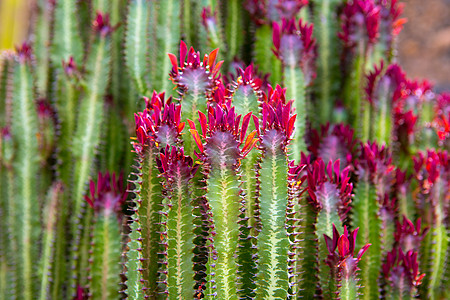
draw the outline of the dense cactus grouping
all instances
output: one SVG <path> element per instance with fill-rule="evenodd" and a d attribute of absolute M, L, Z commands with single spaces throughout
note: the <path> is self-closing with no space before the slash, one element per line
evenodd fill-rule
<path fill-rule="evenodd" d="M 233 299 L 448 299 L 450 295 L 450 93 L 438 93 L 428 81 L 411 80 L 396 62 L 396 42 L 405 19 L 401 17 L 403 5 L 395 0 L 146 0 L 112 1 L 37 0 L 29 40 L 14 50 L 0 53 L 0 299 Z"/>

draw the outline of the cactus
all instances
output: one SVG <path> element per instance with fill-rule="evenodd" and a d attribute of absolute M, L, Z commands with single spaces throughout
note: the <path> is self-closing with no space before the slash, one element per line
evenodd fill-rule
<path fill-rule="evenodd" d="M 437 92 L 427 80 L 411 80 L 395 61 L 397 36 L 405 20 L 401 16 L 403 5 L 394 0 L 347 1 L 237 0 L 106 1 L 38 0 L 28 40 L 14 51 L 0 52 L 0 299 L 249 299 L 446 299 L 450 297 L 449 192 L 450 94 Z"/>

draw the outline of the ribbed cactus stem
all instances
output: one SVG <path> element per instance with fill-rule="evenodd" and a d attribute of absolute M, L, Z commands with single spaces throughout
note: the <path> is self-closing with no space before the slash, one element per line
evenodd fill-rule
<path fill-rule="evenodd" d="M 446 228 L 444 220 L 445 213 L 444 212 L 444 198 L 445 190 L 447 190 L 447 195 L 449 186 L 443 178 L 439 178 L 434 184 L 433 193 L 433 202 L 431 209 L 431 213 L 433 217 L 433 224 L 429 234 L 431 238 L 431 255 L 429 263 L 429 278 L 427 279 L 428 283 L 428 297 L 435 299 L 439 297 L 440 290 L 442 280 L 445 273 L 445 268 L 449 268 L 446 256 L 448 252 L 450 238 L 448 232 L 448 224 Z"/>
<path fill-rule="evenodd" d="M 93 24 L 94 35 L 90 53 L 87 62 L 88 74 L 85 81 L 89 83 L 86 87 L 86 94 L 80 105 L 80 109 L 77 121 L 78 126 L 74 134 L 73 143 L 73 151 L 75 160 L 74 169 L 74 183 L 72 191 L 72 214 L 74 218 L 71 222 L 71 227 L 74 238 L 74 241 L 79 241 L 83 235 L 84 231 L 82 226 L 84 210 L 84 206 L 83 196 L 86 190 L 86 185 L 93 168 L 93 164 L 96 154 L 96 149 L 100 142 L 101 129 L 104 113 L 104 97 L 110 73 L 110 35 L 113 29 L 109 23 L 109 17 L 106 15 L 98 14 L 96 19 Z M 73 273 L 71 277 L 71 288 L 73 295 L 75 292 L 76 284 L 80 265 L 79 256 L 79 251 L 83 246 L 76 243 L 72 243 L 72 261 Z"/>
<path fill-rule="evenodd" d="M 119 289 L 121 265 L 121 237 L 120 222 L 114 214 L 109 214 L 105 213 L 97 216 L 96 215 L 92 231 L 93 239 L 91 249 L 92 253 L 91 258 L 90 274 L 91 279 L 89 285 L 89 289 L 93 299 L 111 299 L 117 297 Z"/>
<path fill-rule="evenodd" d="M 157 53 L 156 59 L 158 63 L 158 71 L 152 80 L 152 84 L 158 87 L 161 92 L 165 92 L 170 95 L 173 92 L 167 74 L 167 70 L 170 70 L 170 61 L 166 54 L 176 52 L 180 37 L 181 37 L 180 27 L 181 19 L 180 21 L 181 0 L 168 0 L 166 1 L 161 1 L 157 3 L 157 25 L 161 30 L 156 31 L 156 43 L 153 43 L 151 50 Z"/>
<path fill-rule="evenodd" d="M 67 61 L 71 55 L 77 63 L 81 63 L 83 56 L 82 47 L 83 49 L 82 41 L 79 35 L 79 31 L 77 22 L 77 18 L 72 18 L 76 13 L 76 8 L 77 0 L 59 0 L 55 1 L 54 26 L 54 36 L 51 51 L 51 59 L 54 64 L 57 65 L 61 63 L 61 61 Z"/>
<path fill-rule="evenodd" d="M 193 173 L 197 169 L 193 169 L 193 160 L 189 157 L 184 155 L 183 149 L 171 148 L 167 147 L 164 154 L 161 154 L 161 166 L 162 176 L 166 178 L 163 183 L 164 193 L 163 207 L 161 211 L 162 220 L 161 225 L 163 251 L 164 255 L 162 261 L 164 273 L 160 280 L 165 284 L 165 291 L 167 291 L 168 299 L 188 299 L 193 297 L 195 282 L 194 277 L 195 273 L 194 268 L 194 219 L 191 193 L 191 181 Z"/>
<path fill-rule="evenodd" d="M 145 297 L 144 282 L 142 273 L 143 271 L 143 261 L 145 261 L 142 254 L 142 227 L 141 227 L 139 210 L 142 202 L 141 195 L 141 188 L 143 172 L 142 174 L 141 162 L 138 160 L 137 165 L 134 166 L 134 171 L 130 172 L 130 176 L 135 178 L 129 178 L 129 183 L 132 185 L 131 190 L 127 191 L 134 195 L 133 202 L 136 206 L 133 210 L 134 212 L 130 218 L 130 232 L 127 244 L 127 251 L 122 255 L 127 257 L 126 258 L 125 266 L 126 270 L 125 274 L 126 278 L 125 285 L 126 285 L 125 294 L 132 299 L 143 300 Z"/>
<path fill-rule="evenodd" d="M 232 59 L 237 56 L 240 56 L 240 52 L 242 51 L 242 45 L 244 40 L 243 11 L 241 8 L 243 4 L 243 0 L 230 0 L 226 2 L 227 6 L 227 21 L 225 27 L 225 33 L 227 45 L 227 64 L 231 63 Z"/>
<path fill-rule="evenodd" d="M 295 126 L 296 130 L 290 147 L 290 152 L 294 161 L 299 162 L 301 152 L 306 152 L 306 145 L 304 140 L 306 127 L 306 88 L 304 75 L 300 67 L 290 65 L 285 67 L 283 71 L 284 81 L 287 88 L 286 95 L 287 100 L 294 99 L 294 105 L 296 114 L 299 116 L 296 120 Z"/>
<path fill-rule="evenodd" d="M 45 220 L 44 229 L 44 234 L 42 251 L 42 255 L 40 261 L 40 287 L 39 300 L 51 299 L 51 288 L 53 275 L 53 269 L 55 265 L 54 254 L 54 244 L 56 240 L 57 226 L 60 213 L 62 199 L 63 187 L 61 182 L 57 182 L 51 186 L 46 201 L 46 206 L 44 220 Z"/>
<path fill-rule="evenodd" d="M 339 299 L 344 300 L 354 300 L 358 299 L 358 284 L 356 278 L 352 277 L 348 278 L 344 278 L 340 281 L 339 294 Z M 344 269 L 350 267 L 346 265 L 344 265 Z M 349 272 L 345 270 L 344 272 Z"/>
<path fill-rule="evenodd" d="M 333 224 L 335 224 L 338 230 L 342 232 L 342 223 L 338 215 L 339 201 L 338 203 L 339 196 L 335 187 L 331 183 L 327 182 L 323 184 L 323 189 L 317 193 L 319 200 L 322 205 L 322 207 L 318 214 L 316 227 L 317 231 L 316 232 L 319 242 L 319 257 L 326 257 L 328 251 L 324 240 L 320 238 L 325 234 L 331 236 L 333 232 Z M 332 298 L 336 290 L 336 282 L 332 279 L 329 278 L 330 269 L 324 262 L 320 261 L 319 264 L 319 276 L 321 287 L 323 292 L 324 298 Z"/>
<path fill-rule="evenodd" d="M 18 294 L 21 299 L 32 299 L 35 294 L 37 286 L 35 276 L 34 264 L 38 258 L 38 251 L 37 246 L 39 235 L 39 207 L 36 194 L 37 184 L 36 180 L 38 173 L 38 161 L 39 157 L 37 137 L 37 115 L 34 101 L 32 76 L 30 62 L 31 49 L 24 43 L 18 54 L 18 60 L 15 64 L 14 69 L 14 79 L 13 100 L 12 107 L 13 111 L 12 126 L 11 130 L 13 138 L 17 147 L 14 163 L 14 171 L 16 175 L 15 185 L 16 189 L 15 195 L 16 207 L 20 209 L 17 232 L 19 256 L 18 257 L 18 271 L 19 269 Z"/>
<path fill-rule="evenodd" d="M 255 63 L 258 67 L 261 72 L 270 74 L 270 82 L 276 83 L 280 83 L 282 78 L 282 65 L 280 60 L 278 60 L 272 50 L 272 45 L 266 42 L 271 39 L 272 33 L 272 29 L 270 25 L 264 24 L 256 29 L 255 35 L 254 58 Z"/>
<path fill-rule="evenodd" d="M 45 0 L 37 1 L 38 14 L 37 15 L 35 27 L 35 38 L 34 45 L 36 60 L 36 71 L 39 75 L 36 82 L 38 93 L 41 97 L 47 97 L 47 89 L 49 76 L 50 64 L 50 45 L 48 42 L 51 36 L 51 27 L 53 16 L 53 10 L 54 8 L 50 1 Z"/>
<path fill-rule="evenodd" d="M 320 123 L 324 124 L 330 120 L 332 116 L 333 106 L 331 99 L 339 86 L 339 77 L 338 62 L 333 55 L 338 49 L 338 39 L 337 35 L 338 27 L 338 20 L 336 12 L 336 7 L 344 1 L 341 0 L 313 0 L 315 6 L 314 13 L 315 34 L 318 44 L 318 60 L 316 86 L 318 87 L 319 101 L 317 106 Z"/>
<path fill-rule="evenodd" d="M 209 270 L 214 273 L 214 282 L 207 283 L 214 286 L 216 297 L 226 299 L 237 299 L 237 263 L 235 255 L 238 246 L 239 228 L 239 219 L 241 202 L 240 191 L 240 179 L 237 159 L 231 156 L 233 147 L 237 147 L 237 142 L 233 143 L 233 139 L 230 133 L 224 132 L 217 132 L 211 139 L 214 143 L 206 151 L 210 148 L 210 155 L 215 155 L 212 157 L 208 157 L 208 164 L 204 166 L 204 173 L 207 174 L 207 188 L 206 199 L 208 199 L 212 214 L 212 219 L 214 226 L 213 230 L 216 234 L 213 234 L 214 249 L 216 253 L 215 257 L 208 262 Z M 232 143 L 228 142 L 230 139 Z"/>
<path fill-rule="evenodd" d="M 134 0 L 129 3 L 127 19 L 125 50 L 126 63 L 128 70 L 128 72 L 134 83 L 136 89 L 140 95 L 146 95 L 147 91 L 149 91 L 149 87 L 145 62 L 149 51 L 148 36 L 148 27 L 150 10 L 149 1 L 143 0 Z"/>
<path fill-rule="evenodd" d="M 362 299 L 374 299 L 379 296 L 378 280 L 381 264 L 381 243 L 380 239 L 381 233 L 381 222 L 378 215 L 379 205 L 377 198 L 377 194 L 375 186 L 371 184 L 368 178 L 369 174 L 359 178 L 355 191 L 355 195 L 353 203 L 353 218 L 352 223 L 360 227 L 356 245 L 357 248 L 369 242 L 373 244 L 366 254 L 365 259 L 360 263 L 361 285 Z"/>
<path fill-rule="evenodd" d="M 256 297 L 255 299 L 265 299 L 269 298 L 280 299 L 284 299 L 287 297 L 288 283 L 288 257 L 289 239 L 285 228 L 288 196 L 287 173 L 288 175 L 287 155 L 284 149 L 280 147 L 284 137 L 281 133 L 273 129 L 263 135 L 261 142 L 263 148 L 259 170 L 260 210 L 260 217 L 262 228 L 258 236 L 257 246 L 258 248 L 258 271 Z"/>
<path fill-rule="evenodd" d="M 136 197 L 135 201 L 140 201 L 136 209 L 135 227 L 139 228 L 141 249 L 139 251 L 142 258 L 142 277 L 145 287 L 145 293 L 153 298 L 158 292 L 157 282 L 159 265 L 158 265 L 160 248 L 159 244 L 160 240 L 160 226 L 158 225 L 161 221 L 159 213 L 161 209 L 162 199 L 162 187 L 161 183 L 162 179 L 158 177 L 159 172 L 156 166 L 156 160 L 158 156 L 156 148 L 150 148 L 140 162 L 140 168 L 141 176 L 138 181 L 134 181 L 140 185 L 140 191 L 139 195 L 135 193 Z"/>

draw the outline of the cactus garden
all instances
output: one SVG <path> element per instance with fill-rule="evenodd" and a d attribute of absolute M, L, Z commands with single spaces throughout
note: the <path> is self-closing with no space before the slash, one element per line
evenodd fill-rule
<path fill-rule="evenodd" d="M 0 52 L 0 299 L 259 299 L 450 299 L 450 92 L 437 92 L 428 80 L 410 78 L 397 62 L 398 37 L 406 20 L 402 15 L 403 3 L 393 0 L 36 0 L 28 39 L 14 49 Z"/>

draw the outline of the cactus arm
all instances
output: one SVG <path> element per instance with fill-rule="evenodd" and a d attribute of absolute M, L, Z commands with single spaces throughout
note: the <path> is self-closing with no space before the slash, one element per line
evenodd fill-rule
<path fill-rule="evenodd" d="M 261 143 L 267 145 L 267 149 L 263 153 L 260 164 L 259 174 L 260 186 L 260 216 L 262 227 L 261 231 L 258 236 L 258 271 L 256 297 L 255 299 L 284 299 L 287 297 L 288 283 L 288 255 L 289 241 L 285 226 L 288 187 L 287 182 L 288 167 L 286 154 L 279 145 L 280 145 L 283 138 L 279 132 L 272 130 L 266 134 Z"/>
<path fill-rule="evenodd" d="M 379 101 L 375 104 L 376 106 L 373 113 L 374 117 L 374 139 L 380 144 L 391 145 L 392 143 L 391 137 L 393 133 L 392 132 L 393 125 L 392 100 L 392 95 L 389 91 L 389 82 L 383 81 L 384 85 L 379 93 Z"/>
<path fill-rule="evenodd" d="M 340 281 L 339 294 L 339 299 L 346 300 L 354 300 L 359 299 L 358 296 L 358 286 L 357 279 L 353 277 L 348 277 L 350 278 L 344 278 Z"/>
<path fill-rule="evenodd" d="M 345 79 L 343 93 L 344 91 L 344 99 L 347 101 L 346 104 L 349 109 L 353 123 L 352 122 L 354 128 L 359 128 L 356 133 L 364 143 L 370 138 L 370 130 L 371 126 L 369 117 L 370 107 L 367 102 L 362 102 L 363 88 L 363 83 L 365 67 L 365 58 L 360 49 L 360 53 L 356 55 L 353 61 L 349 76 Z M 367 107 L 362 108 L 363 104 Z"/>
<path fill-rule="evenodd" d="M 96 220 L 92 230 L 93 238 L 91 260 L 92 258 L 90 289 L 93 299 L 112 299 L 117 297 L 119 289 L 120 278 L 119 276 L 121 269 L 120 263 L 121 259 L 121 238 L 120 225 L 115 214 L 111 214 L 107 215 L 106 212 L 95 217 Z"/>
<path fill-rule="evenodd" d="M 258 158 L 258 151 L 252 150 L 247 154 L 246 158 L 242 160 L 241 164 L 242 176 L 242 195 L 244 200 L 245 210 L 241 217 L 241 228 L 240 245 L 238 251 L 238 259 L 241 284 L 240 290 L 242 295 L 250 295 L 254 296 L 254 291 L 256 287 L 254 279 L 256 273 L 257 273 L 255 260 L 256 250 L 255 252 L 257 230 L 256 232 L 256 218 L 255 214 L 256 206 L 256 186 L 257 178 L 255 172 L 255 168 Z M 260 91 L 252 88 L 251 83 L 244 85 L 239 85 L 234 89 L 233 100 L 237 114 L 245 115 L 249 112 L 260 115 L 259 101 Z M 251 133 L 256 129 L 254 123 L 250 122 L 248 129 Z"/>
<path fill-rule="evenodd" d="M 295 123 L 295 128 L 296 128 L 290 148 L 290 152 L 294 161 L 299 162 L 301 153 L 306 151 L 305 137 L 306 123 L 306 89 L 304 75 L 300 67 L 289 65 L 284 67 L 283 75 L 285 84 L 287 88 L 286 93 L 286 99 L 294 99 L 294 103 L 293 106 L 297 115 Z"/>
<path fill-rule="evenodd" d="M 45 222 L 44 227 L 44 233 L 42 253 L 40 260 L 40 288 L 39 299 L 43 300 L 51 298 L 51 289 L 53 272 L 52 271 L 54 263 L 54 242 L 56 238 L 56 228 L 58 221 L 58 217 L 62 200 L 62 186 L 61 182 L 57 182 L 51 186 L 47 198 L 46 207 L 44 211 L 45 215 L 44 218 Z"/>
<path fill-rule="evenodd" d="M 318 202 L 322 204 L 322 208 L 318 214 L 317 221 L 316 230 L 317 237 L 319 241 L 319 256 L 322 258 L 326 258 L 328 253 L 327 247 L 324 239 L 320 238 L 325 234 L 332 237 L 333 231 L 333 223 L 338 231 L 342 231 L 342 223 L 339 217 L 338 211 L 339 207 L 339 197 L 338 192 L 333 184 L 325 182 L 322 188 L 316 192 Z M 330 267 L 320 260 L 319 267 L 319 278 L 323 293 L 324 293 L 324 298 L 332 298 L 336 290 L 336 282 L 330 278 Z"/>
<path fill-rule="evenodd" d="M 448 230 L 445 224 L 445 219 L 444 206 L 446 194 L 445 189 L 448 194 L 448 185 L 446 183 L 444 178 L 439 178 L 434 184 L 434 188 L 433 195 L 438 199 L 433 199 L 436 203 L 432 204 L 433 215 L 434 221 L 429 234 L 431 237 L 431 245 L 430 249 L 431 255 L 429 262 L 428 295 L 432 300 L 439 297 L 440 289 L 444 289 L 448 287 L 442 286 L 444 281 L 443 277 L 445 273 L 446 263 L 446 256 L 449 246 L 449 241 Z"/>
<path fill-rule="evenodd" d="M 190 186 L 190 166 L 185 164 L 182 158 L 178 157 L 169 158 L 170 169 L 163 184 L 164 190 L 164 195 L 162 215 L 162 227 L 163 237 L 162 244 L 167 247 L 165 250 L 165 256 L 162 264 L 167 272 L 166 277 L 162 280 L 166 285 L 166 290 L 168 293 L 168 299 L 190 299 L 194 294 L 194 288 L 195 284 L 194 275 L 194 240 L 195 236 L 194 231 L 194 219 Z M 171 155 L 166 150 L 166 156 Z"/>
<path fill-rule="evenodd" d="M 55 5 L 54 36 L 51 51 L 51 59 L 54 64 L 57 65 L 61 63 L 61 61 L 67 61 L 72 55 L 77 63 L 81 63 L 83 58 L 83 50 L 82 41 L 79 35 L 77 20 L 78 19 L 73 17 L 76 13 L 76 0 L 58 0 Z"/>
<path fill-rule="evenodd" d="M 92 3 L 92 12 L 94 15 L 90 17 L 95 17 L 95 14 L 98 12 L 108 13 L 109 14 L 111 10 L 111 2 L 113 1 L 105 0 L 93 0 Z"/>
<path fill-rule="evenodd" d="M 179 43 L 180 33 L 180 15 L 181 7 L 180 0 L 169 0 L 167 1 L 160 1 L 158 9 L 158 28 L 162 28 L 157 33 L 157 42 L 158 46 L 157 50 L 158 71 L 152 83 L 159 87 L 160 91 L 165 91 L 169 96 L 172 92 L 170 86 L 170 82 L 167 75 L 168 70 L 170 70 L 171 63 L 167 54 L 176 52 Z"/>
<path fill-rule="evenodd" d="M 158 212 L 161 210 L 162 197 L 161 192 L 161 179 L 156 176 L 159 174 L 155 162 L 157 155 L 156 149 L 149 149 L 142 161 L 141 169 L 142 175 L 141 179 L 140 198 L 141 202 L 137 210 L 140 224 L 142 242 L 142 247 L 141 254 L 144 259 L 142 263 L 143 268 L 142 277 L 145 281 L 147 295 L 155 295 L 158 291 L 157 285 L 158 275 L 158 253 L 160 249 L 159 243 L 160 239 L 160 228 L 157 224 L 161 222 Z"/>
<path fill-rule="evenodd" d="M 194 0 L 182 0 L 182 34 L 185 38 L 185 42 L 190 45 L 193 45 L 195 37 L 195 28 L 194 30 L 195 22 L 192 21 L 196 18 L 194 17 L 200 17 L 198 16 L 193 16 L 195 13 L 195 9 L 198 4 L 198 1 Z"/>
<path fill-rule="evenodd" d="M 318 242 L 316 233 L 317 213 L 308 200 L 305 192 L 304 194 L 299 196 L 297 207 L 299 221 L 298 236 L 298 241 L 296 247 L 296 260 L 295 267 L 296 273 L 295 282 L 297 282 L 296 299 L 313 299 L 316 294 L 316 288 L 319 284 L 318 271 Z"/>
<path fill-rule="evenodd" d="M 280 60 L 278 60 L 272 51 L 272 45 L 266 41 L 271 41 L 272 35 L 272 29 L 270 25 L 263 25 L 257 28 L 255 34 L 254 57 L 255 62 L 261 72 L 266 73 L 270 73 L 270 82 L 275 83 L 281 82 L 281 69 L 282 69 Z"/>
<path fill-rule="evenodd" d="M 318 42 L 318 67 L 316 85 L 317 83 L 319 98 L 319 105 L 318 107 L 320 123 L 324 124 L 329 121 L 332 115 L 333 105 L 331 99 L 336 90 L 339 85 L 338 71 L 338 62 L 332 54 L 337 53 L 338 43 L 337 33 L 339 28 L 337 20 L 336 11 L 337 6 L 343 1 L 339 0 L 326 0 L 322 1 L 314 0 L 313 2 L 315 6 L 314 13 L 315 35 Z M 306 11 L 304 8 L 302 11 Z"/>
<path fill-rule="evenodd" d="M 36 247 L 39 234 L 39 209 L 35 191 L 37 186 L 36 179 L 38 172 L 38 163 L 39 155 L 36 138 L 37 130 L 37 115 L 34 102 L 31 69 L 26 60 L 22 58 L 15 64 L 14 71 L 14 76 L 12 132 L 13 137 L 17 146 L 16 157 L 14 164 L 14 171 L 16 175 L 16 197 L 17 204 L 20 204 L 21 212 L 18 223 L 19 227 L 18 229 L 19 269 L 19 291 L 22 299 L 32 299 L 36 288 L 35 279 L 35 273 L 33 270 L 33 265 L 37 258 L 37 251 Z"/>
<path fill-rule="evenodd" d="M 46 97 L 47 95 L 48 78 L 50 65 L 49 66 L 50 61 L 49 42 L 51 39 L 51 25 L 53 17 L 53 10 L 49 1 L 42 0 L 37 2 L 37 18 L 35 26 L 35 36 L 34 45 L 36 60 L 36 73 L 40 75 L 37 76 L 36 85 L 38 93 L 41 97 Z"/>
<path fill-rule="evenodd" d="M 129 74 L 132 79 L 136 89 L 140 95 L 145 95 L 149 90 L 149 86 L 145 79 L 147 71 L 145 67 L 146 57 L 149 52 L 149 46 L 147 40 L 147 25 L 149 22 L 149 11 L 150 13 L 149 1 L 143 0 L 134 0 L 129 2 L 127 21 L 125 45 L 125 50 L 126 64 Z"/>
<path fill-rule="evenodd" d="M 103 121 L 104 114 L 103 101 L 110 73 L 110 69 L 109 65 L 110 61 L 109 53 L 110 45 L 109 35 L 102 35 L 98 32 L 95 37 L 89 57 L 86 65 L 88 69 L 88 74 L 86 78 L 87 86 L 86 94 L 80 106 L 77 121 L 78 126 L 74 134 L 73 143 L 73 151 L 75 160 L 74 169 L 73 202 L 73 215 L 76 219 L 71 222 L 75 241 L 79 241 L 83 234 L 84 230 L 80 227 L 85 204 L 83 200 L 83 195 L 86 190 L 86 185 L 93 167 L 93 162 L 95 158 L 95 150 L 98 146 L 100 142 L 101 125 Z M 73 292 L 75 292 L 76 285 L 73 281 L 77 281 L 80 264 L 78 259 L 79 251 L 83 246 L 73 242 L 72 257 L 72 265 L 75 266 L 71 287 Z"/>
<path fill-rule="evenodd" d="M 143 300 L 145 296 L 145 292 L 143 290 L 143 278 L 142 274 L 143 266 L 142 262 L 145 261 L 142 255 L 142 234 L 139 211 L 142 201 L 141 197 L 142 181 L 142 177 L 143 175 L 141 165 L 143 160 L 139 159 L 134 167 L 136 172 L 131 172 L 131 176 L 136 177 L 133 179 L 129 179 L 129 183 L 133 184 L 133 189 L 129 191 L 134 195 L 133 203 L 137 206 L 133 209 L 134 213 L 131 217 L 129 225 L 130 227 L 130 232 L 127 244 L 127 251 L 125 252 L 126 260 L 125 264 L 126 270 L 125 274 L 126 278 L 125 284 L 126 286 L 125 293 L 129 299 Z"/>
<path fill-rule="evenodd" d="M 241 8 L 243 4 L 241 0 L 228 0 L 227 3 L 227 20 L 225 28 L 227 45 L 227 62 L 230 63 L 235 56 L 240 56 L 240 52 L 242 51 L 243 38 L 243 13 Z"/>
<path fill-rule="evenodd" d="M 359 248 L 370 241 L 372 245 L 365 255 L 365 259 L 360 262 L 361 285 L 362 299 L 374 299 L 378 297 L 379 293 L 378 282 L 378 278 L 381 266 L 381 245 L 380 241 L 381 223 L 378 214 L 379 206 L 377 198 L 376 189 L 369 181 L 367 177 L 361 177 L 355 191 L 355 195 L 353 203 L 353 227 L 359 226 L 359 233 L 356 242 L 356 248 Z"/>
<path fill-rule="evenodd" d="M 239 219 L 240 203 L 240 182 L 239 173 L 235 166 L 230 168 L 228 161 L 237 160 L 229 155 L 235 145 L 229 143 L 231 134 L 227 133 L 219 132 L 215 134 L 218 141 L 222 139 L 223 143 L 217 143 L 217 148 L 213 146 L 210 155 L 214 155 L 209 160 L 210 165 L 205 166 L 204 172 L 207 174 L 207 186 L 206 199 L 208 199 L 212 214 L 215 234 L 213 238 L 214 242 L 214 248 L 217 253 L 215 259 L 208 260 L 208 269 L 215 273 L 213 277 L 216 285 L 215 293 L 219 299 L 237 299 L 237 267 L 235 255 L 237 249 L 239 233 L 239 227 L 238 223 Z"/>

